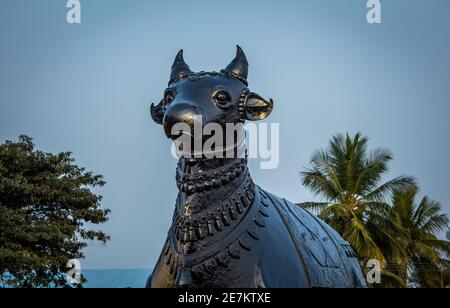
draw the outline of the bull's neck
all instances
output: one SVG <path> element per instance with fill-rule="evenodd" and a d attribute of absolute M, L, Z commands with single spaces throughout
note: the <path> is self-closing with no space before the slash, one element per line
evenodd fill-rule
<path fill-rule="evenodd" d="M 184 255 L 191 255 L 208 247 L 219 238 L 227 234 L 237 226 L 251 207 L 255 196 L 255 187 L 251 179 L 247 166 L 247 159 L 243 158 L 230 159 L 193 160 L 181 159 L 178 164 L 177 173 L 177 183 L 179 190 L 176 209 L 171 233 L 178 252 Z"/>
<path fill-rule="evenodd" d="M 243 158 L 236 158 L 232 159 L 220 158 L 205 160 L 183 159 L 179 161 L 177 169 L 177 185 L 179 190 L 178 203 L 177 201 L 178 212 L 181 217 L 188 217 L 201 215 L 211 210 L 214 205 L 218 205 L 226 199 L 231 196 L 245 184 L 245 181 L 249 182 L 250 178 L 247 166 L 247 159 Z"/>

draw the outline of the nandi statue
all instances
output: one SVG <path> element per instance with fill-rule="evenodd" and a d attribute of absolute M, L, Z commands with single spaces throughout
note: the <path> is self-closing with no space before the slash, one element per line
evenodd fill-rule
<path fill-rule="evenodd" d="M 248 169 L 246 156 L 227 157 L 219 156 L 207 158 L 201 153 L 189 151 L 196 156 L 181 157 L 178 162 L 176 180 L 179 191 L 173 221 L 159 259 L 147 283 L 147 287 L 164 288 L 182 287 L 203 288 L 250 288 L 309 287 L 330 288 L 365 287 L 365 282 L 353 250 L 332 228 L 308 212 L 292 203 L 267 192 L 253 182 Z M 176 124 L 183 124 L 189 128 L 193 127 L 200 117 L 203 126 L 213 123 L 224 128 L 230 123 L 234 124 L 265 119 L 272 111 L 274 101 L 265 99 L 247 89 L 248 62 L 242 49 L 238 45 L 236 58 L 221 72 L 192 72 L 184 60 L 182 50 L 178 53 L 173 64 L 168 88 L 164 91 L 164 97 L 158 105 L 151 105 L 151 116 L 155 122 L 162 125 L 168 138 L 174 140 L 181 134 L 173 134 Z M 213 149 L 216 154 L 224 151 L 238 153 L 243 146 L 241 139 Z M 189 138 L 204 141 L 204 139 L 186 131 Z"/>

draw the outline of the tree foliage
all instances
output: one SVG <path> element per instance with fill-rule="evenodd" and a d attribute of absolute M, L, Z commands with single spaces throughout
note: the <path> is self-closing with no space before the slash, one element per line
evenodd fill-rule
<path fill-rule="evenodd" d="M 353 139 L 348 136 L 338 135 L 333 137 L 327 149 L 317 151 L 313 156 L 310 165 L 302 172 L 303 184 L 327 202 L 321 203 L 308 203 L 302 204 L 303 207 L 317 211 L 320 217 L 340 233 L 353 247 L 361 259 L 367 259 L 375 258 L 384 264 L 385 260 L 382 252 L 374 240 L 374 236 L 368 228 L 367 223 L 369 216 L 376 217 L 380 224 L 391 225 L 380 212 L 388 207 L 386 200 L 392 191 L 405 190 L 416 187 L 414 179 L 410 177 L 398 177 L 381 184 L 382 177 L 388 170 L 388 163 L 393 157 L 387 150 L 377 149 L 369 153 L 367 149 L 368 138 L 357 134 Z"/>
<path fill-rule="evenodd" d="M 94 188 L 103 186 L 105 183 L 100 175 L 95 175 L 76 165 L 69 152 L 55 154 L 45 153 L 35 149 L 31 137 L 22 135 L 17 143 L 7 141 L 0 145 L 0 282 L 7 286 L 20 287 L 65 287 L 69 286 L 65 273 L 68 260 L 84 258 L 82 250 L 87 245 L 86 240 L 97 240 L 105 243 L 109 238 L 104 232 L 90 229 L 86 224 L 93 225 L 107 222 L 109 210 L 100 208 L 101 196 L 93 192 Z"/>
<path fill-rule="evenodd" d="M 396 258 L 389 255 L 389 250 L 386 251 L 387 256 L 392 260 L 390 269 L 403 279 L 413 285 L 430 288 L 441 288 L 445 286 L 446 282 L 445 274 L 449 271 L 450 242 L 438 239 L 436 235 L 447 227 L 449 220 L 447 215 L 443 214 L 441 205 L 438 201 L 431 200 L 427 197 L 422 198 L 419 204 L 415 203 L 417 192 L 413 190 L 405 192 L 396 192 L 393 196 L 392 201 L 392 205 L 387 214 L 390 219 L 396 222 L 398 231 L 396 235 L 397 241 L 405 251 L 404 258 Z M 380 237 L 380 244 L 385 242 Z"/>
<path fill-rule="evenodd" d="M 427 287 L 438 285 L 442 286 L 443 277 L 448 274 L 448 262 L 442 256 L 448 256 L 448 242 L 436 239 L 435 234 L 443 230 L 449 222 L 447 216 L 441 213 L 440 203 L 424 198 L 417 207 L 414 202 L 417 190 L 416 182 L 412 177 L 401 176 L 382 183 L 383 176 L 388 172 L 388 164 L 392 159 L 391 152 L 380 148 L 369 152 L 367 148 L 368 138 L 358 134 L 353 137 L 340 135 L 334 136 L 326 149 L 318 151 L 313 155 L 310 165 L 302 173 L 303 184 L 326 202 L 307 202 L 299 205 L 316 213 L 342 235 L 354 249 L 363 265 L 370 259 L 378 259 L 383 267 L 384 286 L 407 286 L 408 282 Z"/>

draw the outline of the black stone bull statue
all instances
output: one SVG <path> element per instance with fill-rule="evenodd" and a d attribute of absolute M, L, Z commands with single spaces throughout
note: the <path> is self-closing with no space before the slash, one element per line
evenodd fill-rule
<path fill-rule="evenodd" d="M 161 255 L 147 283 L 147 287 L 165 288 L 180 287 L 201 287 L 210 288 L 309 287 L 330 288 L 365 287 L 365 282 L 353 250 L 331 227 L 297 205 L 268 193 L 253 183 L 248 170 L 246 157 L 226 158 L 197 158 L 181 157 L 178 163 L 176 180 L 179 190 L 173 221 Z M 196 116 L 202 118 L 202 125 L 215 122 L 223 127 L 228 123 L 240 123 L 265 119 L 272 111 L 274 101 L 265 99 L 247 89 L 248 62 L 242 49 L 238 45 L 236 58 L 221 72 L 192 72 L 184 60 L 182 49 L 178 54 L 173 65 L 169 85 L 165 91 L 163 100 L 156 106 L 152 104 L 151 114 L 154 121 L 162 125 L 167 136 L 174 140 L 172 129 L 178 122 L 193 126 Z M 236 141 L 232 148 L 239 147 Z M 223 147 L 215 151 L 223 151 Z"/>

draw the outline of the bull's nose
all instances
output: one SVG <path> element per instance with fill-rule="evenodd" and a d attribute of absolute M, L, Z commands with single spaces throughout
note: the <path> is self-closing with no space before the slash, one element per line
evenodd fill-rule
<path fill-rule="evenodd" d="M 178 136 L 171 133 L 176 124 L 184 123 L 190 126 L 190 133 L 194 134 L 193 127 L 196 122 L 202 121 L 202 111 L 198 107 L 185 103 L 178 103 L 170 106 L 167 110 L 164 117 L 163 122 L 164 129 L 165 133 L 168 138 L 174 138 Z M 180 131 L 177 129 L 175 133 L 176 134 Z"/>

